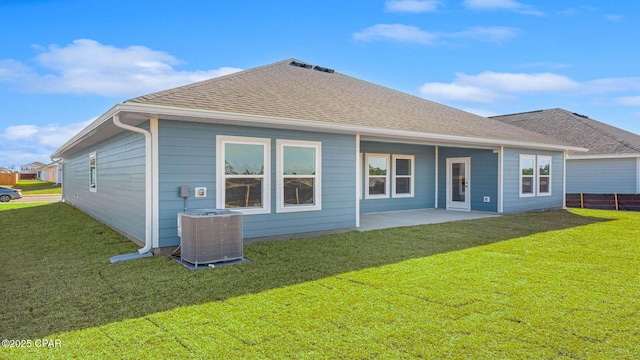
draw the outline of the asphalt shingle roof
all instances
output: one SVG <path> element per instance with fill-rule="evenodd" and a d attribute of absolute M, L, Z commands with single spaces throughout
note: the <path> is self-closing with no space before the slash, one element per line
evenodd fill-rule
<path fill-rule="evenodd" d="M 560 108 L 551 109 L 496 116 L 492 117 L 493 119 L 539 133 L 552 138 L 559 139 L 574 146 L 588 148 L 589 152 L 576 155 L 609 155 L 636 154 L 640 153 L 640 135 L 630 132 L 621 129 Z"/>
<path fill-rule="evenodd" d="M 566 143 L 518 127 L 507 125 L 497 120 L 486 118 L 336 72 L 330 73 L 309 68 L 292 66 L 293 58 L 232 74 L 131 99 L 126 102 L 256 115 L 398 130 L 469 137 L 561 145 Z"/>

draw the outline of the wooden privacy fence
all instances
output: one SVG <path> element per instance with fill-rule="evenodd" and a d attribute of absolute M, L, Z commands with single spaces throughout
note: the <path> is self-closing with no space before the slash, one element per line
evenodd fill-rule
<path fill-rule="evenodd" d="M 0 185 L 15 185 L 18 183 L 19 179 L 19 174 L 17 173 L 0 173 Z"/>
<path fill-rule="evenodd" d="M 566 207 L 596 209 L 615 210 L 640 211 L 640 195 L 634 194 L 588 194 L 581 193 L 577 194 L 566 194 Z"/>

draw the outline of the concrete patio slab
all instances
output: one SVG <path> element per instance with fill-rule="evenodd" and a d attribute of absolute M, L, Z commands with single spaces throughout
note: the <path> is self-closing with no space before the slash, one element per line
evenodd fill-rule
<path fill-rule="evenodd" d="M 362 214 L 360 218 L 360 227 L 356 229 L 359 231 L 365 231 L 406 226 L 410 226 L 439 223 L 454 221 L 479 219 L 500 216 L 500 214 L 487 212 L 478 212 L 474 211 L 468 212 L 439 209 L 420 209 L 418 210 L 411 210 L 387 212 Z"/>

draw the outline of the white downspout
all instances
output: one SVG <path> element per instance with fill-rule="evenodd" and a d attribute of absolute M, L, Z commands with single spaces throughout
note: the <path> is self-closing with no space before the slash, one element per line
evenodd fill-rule
<path fill-rule="evenodd" d="M 152 137 L 149 131 L 120 122 L 119 115 L 113 115 L 113 122 L 117 127 L 134 132 L 142 134 L 145 139 L 145 246 L 137 251 L 140 254 L 149 254 L 146 256 L 151 256 L 150 251 L 152 247 L 152 230 L 153 212 L 152 214 L 153 202 L 152 155 Z M 112 262 L 122 261 L 130 259 L 128 257 L 121 260 L 119 258 L 114 261 L 114 256 L 111 261 Z M 124 254 L 123 257 L 130 254 Z"/>
<path fill-rule="evenodd" d="M 566 193 L 567 165 L 567 151 L 564 151 L 563 154 L 563 209 L 567 209 L 566 202 Z"/>

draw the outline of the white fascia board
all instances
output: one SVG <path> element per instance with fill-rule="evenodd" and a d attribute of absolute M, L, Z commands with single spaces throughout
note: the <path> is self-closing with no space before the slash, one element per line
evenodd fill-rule
<path fill-rule="evenodd" d="M 613 159 L 636 158 L 640 157 L 640 153 L 637 153 L 633 154 L 614 154 L 592 155 L 569 155 L 567 156 L 567 160 L 577 160 L 600 159 Z"/>
<path fill-rule="evenodd" d="M 73 148 L 76 144 L 81 142 L 84 138 L 88 137 L 91 133 L 93 131 L 106 121 L 110 119 L 115 115 L 119 113 L 119 105 L 115 105 L 101 116 L 99 117 L 64 144 L 53 153 L 50 156 L 50 158 L 62 158 L 61 154 L 67 150 Z"/>
<path fill-rule="evenodd" d="M 90 132 L 114 115 L 121 113 L 134 113 L 143 114 L 151 118 L 161 118 L 172 117 L 189 121 L 207 122 L 226 121 L 246 125 L 253 125 L 266 127 L 271 126 L 280 126 L 288 128 L 311 131 L 320 131 L 332 133 L 359 134 L 363 136 L 373 136 L 449 144 L 454 145 L 455 143 L 482 146 L 496 146 L 519 147 L 542 150 L 567 151 L 587 151 L 587 149 L 578 147 L 496 139 L 478 138 L 472 137 L 419 132 L 404 130 L 397 130 L 354 125 L 268 116 L 235 113 L 198 109 L 189 109 L 162 105 L 131 103 L 122 103 L 114 106 L 57 150 L 51 156 L 56 157 L 90 135 Z"/>
<path fill-rule="evenodd" d="M 516 141 L 495 139 L 477 138 L 472 137 L 418 132 L 405 130 L 398 130 L 334 123 L 257 115 L 223 112 L 211 110 L 189 109 L 158 105 L 131 103 L 118 104 L 121 111 L 140 113 L 147 113 L 151 115 L 160 115 L 191 118 L 196 118 L 204 120 L 227 120 L 242 123 L 250 123 L 258 125 L 278 125 L 309 130 L 355 134 L 358 133 L 362 136 L 371 136 L 394 137 L 405 139 L 411 139 L 427 141 L 437 141 L 455 143 L 465 143 L 488 146 L 498 146 L 521 147 L 544 150 L 573 151 L 587 151 L 588 149 L 579 147 Z"/>

